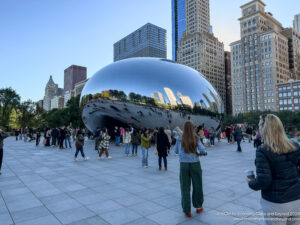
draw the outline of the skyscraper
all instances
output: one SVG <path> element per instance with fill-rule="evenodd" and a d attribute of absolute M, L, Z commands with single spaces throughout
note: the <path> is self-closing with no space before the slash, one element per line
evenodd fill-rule
<path fill-rule="evenodd" d="M 75 65 L 71 65 L 71 66 L 64 70 L 64 91 L 70 91 L 74 89 L 75 88 L 75 84 L 84 80 L 87 78 L 87 68 L 85 67 Z"/>
<path fill-rule="evenodd" d="M 300 14 L 296 14 L 298 15 L 295 15 L 293 22 L 293 26 L 295 30 L 299 33 L 300 33 Z"/>
<path fill-rule="evenodd" d="M 276 84 L 282 82 L 288 81 L 290 77 L 288 50 L 288 39 L 282 34 L 283 26 L 269 13 L 265 12 L 265 4 L 260 0 L 254 0 L 241 6 L 242 16 L 239 20 L 241 29 L 241 40 L 231 43 L 231 58 L 232 80 L 232 91 L 233 113 L 248 112 L 254 110 L 276 110 Z"/>
<path fill-rule="evenodd" d="M 179 40 L 180 40 L 183 33 L 186 29 L 186 10 L 185 3 L 186 5 L 186 0 L 172 0 L 172 59 L 175 61 L 177 61 L 177 50 L 179 46 Z"/>
<path fill-rule="evenodd" d="M 133 57 L 151 57 L 166 58 L 167 54 L 166 39 L 166 30 L 150 23 L 148 23 L 143 26 L 137 30 L 127 36 L 114 44 L 114 61 L 120 60 Z"/>
<path fill-rule="evenodd" d="M 224 104 L 226 105 L 225 73 L 224 60 L 224 45 L 211 33 L 209 0 L 190 0 L 186 1 L 174 0 L 172 5 L 175 6 L 172 8 L 173 16 L 173 48 L 176 61 L 183 64 L 191 67 L 203 74 L 214 86 L 217 90 L 222 98 Z M 185 18 L 185 26 L 181 23 L 179 23 L 179 16 L 183 17 L 184 14 Z M 185 8 L 185 14 L 183 11 Z"/>
<path fill-rule="evenodd" d="M 225 78 L 226 96 L 226 107 L 225 107 L 227 115 L 228 114 L 232 114 L 232 95 L 231 78 L 231 53 L 227 51 L 224 52 L 225 66 Z"/>
<path fill-rule="evenodd" d="M 58 84 L 55 84 L 53 80 L 52 76 L 51 74 L 48 82 L 45 88 L 45 95 L 43 101 L 43 109 L 47 111 L 49 111 L 51 108 L 51 100 L 56 96 L 57 96 L 59 91 Z"/>

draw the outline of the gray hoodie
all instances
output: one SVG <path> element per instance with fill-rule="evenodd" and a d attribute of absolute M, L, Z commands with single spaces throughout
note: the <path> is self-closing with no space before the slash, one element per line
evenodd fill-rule
<path fill-rule="evenodd" d="M 1 132 L 0 135 L 0 149 L 3 149 L 3 140 L 9 136 L 5 133 L 3 132 Z"/>

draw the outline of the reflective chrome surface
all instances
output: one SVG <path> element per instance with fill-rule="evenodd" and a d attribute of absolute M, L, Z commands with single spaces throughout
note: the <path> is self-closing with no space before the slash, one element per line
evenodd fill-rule
<path fill-rule="evenodd" d="M 216 128 L 220 122 L 223 112 L 223 105 L 220 96 L 209 82 L 201 75 L 196 71 L 188 67 L 169 60 L 156 58 L 144 58 L 132 58 L 118 61 L 107 66 L 97 72 L 86 84 L 82 92 L 81 102 L 84 106 L 82 118 L 88 129 L 93 130 L 97 127 L 101 127 L 104 119 L 109 117 L 113 118 L 124 123 L 129 123 L 137 127 L 152 128 L 169 125 L 172 128 L 178 126 L 182 128 L 185 121 L 191 120 L 197 125 L 204 124 L 208 128 L 212 126 Z"/>

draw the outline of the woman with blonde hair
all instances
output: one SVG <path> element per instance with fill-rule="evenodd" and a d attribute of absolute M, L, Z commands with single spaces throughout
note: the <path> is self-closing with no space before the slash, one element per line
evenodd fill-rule
<path fill-rule="evenodd" d="M 182 141 L 179 147 L 175 149 L 175 153 L 179 153 L 180 169 L 180 176 L 181 198 L 181 202 L 183 210 L 187 217 L 191 217 L 191 198 L 190 194 L 191 188 L 191 182 L 193 186 L 192 197 L 192 201 L 193 205 L 196 209 L 197 214 L 203 212 L 203 198 L 202 175 L 202 171 L 200 163 L 199 156 L 206 154 L 204 150 L 205 149 L 203 145 L 197 136 L 194 131 L 194 126 L 192 122 L 188 121 L 184 125 L 184 130 L 182 136 Z"/>
<path fill-rule="evenodd" d="M 272 114 L 268 114 L 261 117 L 259 124 L 259 131 L 265 143 L 257 149 L 255 162 L 257 177 L 252 179 L 247 179 L 250 188 L 256 191 L 261 190 L 262 197 L 261 202 L 262 209 L 266 218 L 266 224 L 285 224 L 294 225 L 299 224 L 300 220 L 292 213 L 298 213 L 298 217 L 300 214 L 300 181 L 299 177 L 300 155 L 299 145 L 293 142 L 286 137 L 282 123 L 278 117 Z M 275 212 L 277 215 L 273 216 Z"/>

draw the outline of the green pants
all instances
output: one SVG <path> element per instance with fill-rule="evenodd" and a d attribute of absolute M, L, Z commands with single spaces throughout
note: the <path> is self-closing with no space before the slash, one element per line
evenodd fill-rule
<path fill-rule="evenodd" d="M 184 214 L 185 213 L 190 213 L 191 211 L 191 199 L 190 195 L 191 187 L 191 181 L 192 183 L 193 188 L 192 195 L 192 202 L 194 207 L 197 208 L 201 208 L 203 204 L 203 197 L 202 176 L 202 170 L 200 164 L 200 162 L 196 162 L 194 163 L 180 163 L 180 177 L 181 195 L 182 197 L 181 202 Z"/>

